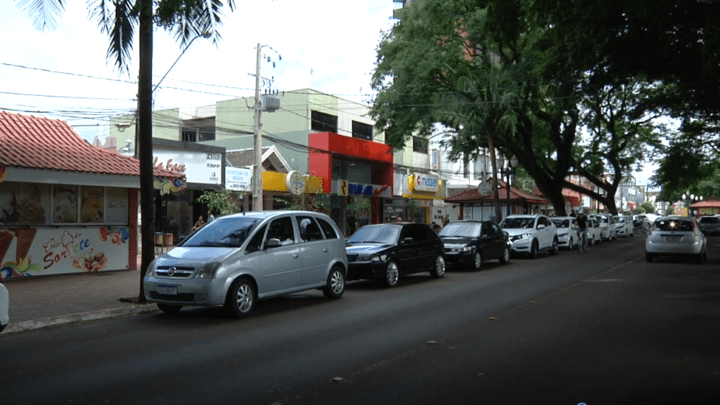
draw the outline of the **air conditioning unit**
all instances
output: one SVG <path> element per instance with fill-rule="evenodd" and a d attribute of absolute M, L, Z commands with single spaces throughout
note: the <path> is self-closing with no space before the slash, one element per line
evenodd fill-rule
<path fill-rule="evenodd" d="M 264 112 L 274 112 L 280 108 L 280 99 L 276 97 L 269 95 L 261 95 L 261 110 Z"/>

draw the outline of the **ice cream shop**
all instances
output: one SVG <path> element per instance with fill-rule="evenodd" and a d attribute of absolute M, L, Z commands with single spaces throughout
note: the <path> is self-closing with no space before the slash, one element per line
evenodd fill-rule
<path fill-rule="evenodd" d="M 138 248 L 139 160 L 93 146 L 86 142 L 65 121 L 0 112 L 0 273 L 4 279 L 16 277 L 53 275 L 58 274 L 136 269 Z M 184 188 L 184 176 L 179 173 L 155 168 L 155 187 L 166 192 Z"/>

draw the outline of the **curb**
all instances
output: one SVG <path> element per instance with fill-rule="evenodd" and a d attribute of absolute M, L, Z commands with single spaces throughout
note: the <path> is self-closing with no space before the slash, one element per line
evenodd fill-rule
<path fill-rule="evenodd" d="M 10 323 L 2 334 L 4 335 L 23 332 L 33 330 L 48 328 L 56 326 L 91 321 L 130 316 L 147 313 L 160 312 L 156 305 L 135 305 L 130 307 L 87 312 L 41 319 Z"/>

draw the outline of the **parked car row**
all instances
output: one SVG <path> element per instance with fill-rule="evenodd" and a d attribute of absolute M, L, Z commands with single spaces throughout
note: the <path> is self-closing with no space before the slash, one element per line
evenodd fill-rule
<path fill-rule="evenodd" d="M 499 260 L 501 264 L 509 263 L 512 253 L 537 257 L 539 250 L 555 254 L 561 246 L 570 249 L 577 247 L 579 236 L 575 217 L 550 218 L 544 215 L 509 215 L 498 225 L 490 221 L 460 221 L 447 224 L 438 234 L 425 224 L 411 223 L 391 223 L 363 226 L 346 241 L 334 221 L 325 214 L 302 211 L 243 212 L 218 218 L 193 233 L 175 247 L 152 262 L 143 281 L 145 297 L 150 302 L 155 302 L 162 311 L 172 313 L 179 311 L 183 306 L 224 306 L 233 316 L 244 317 L 250 313 L 258 299 L 312 289 L 320 289 L 328 299 L 337 299 L 344 295 L 346 280 L 377 279 L 389 287 L 396 286 L 403 275 L 428 271 L 433 278 L 443 278 L 447 266 L 467 267 L 477 271 L 487 260 Z M 648 260 L 665 252 L 663 243 L 677 242 L 688 243 L 687 249 L 679 249 L 673 253 L 705 256 L 703 241 L 701 251 L 689 250 L 691 244 L 695 249 L 704 237 L 696 221 L 687 223 L 675 218 L 671 220 L 658 220 L 648 241 Z M 607 215 L 589 215 L 590 232 L 589 244 L 599 243 L 602 238 L 612 240 L 619 233 L 616 224 L 632 224 L 629 218 L 616 219 Z M 632 232 L 625 228 L 620 234 L 633 236 Z M 0 310 L 0 321 L 5 320 Z"/>

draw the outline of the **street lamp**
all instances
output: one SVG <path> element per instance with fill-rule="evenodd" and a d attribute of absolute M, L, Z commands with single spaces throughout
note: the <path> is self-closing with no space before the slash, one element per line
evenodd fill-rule
<path fill-rule="evenodd" d="M 511 159 L 507 161 L 507 165 L 505 165 L 506 162 L 502 155 L 499 159 L 499 163 L 501 167 L 501 177 L 505 175 L 506 183 L 507 212 L 507 216 L 511 215 L 511 205 L 510 190 L 511 176 L 514 176 L 518 161 L 517 157 L 513 155 Z"/>

